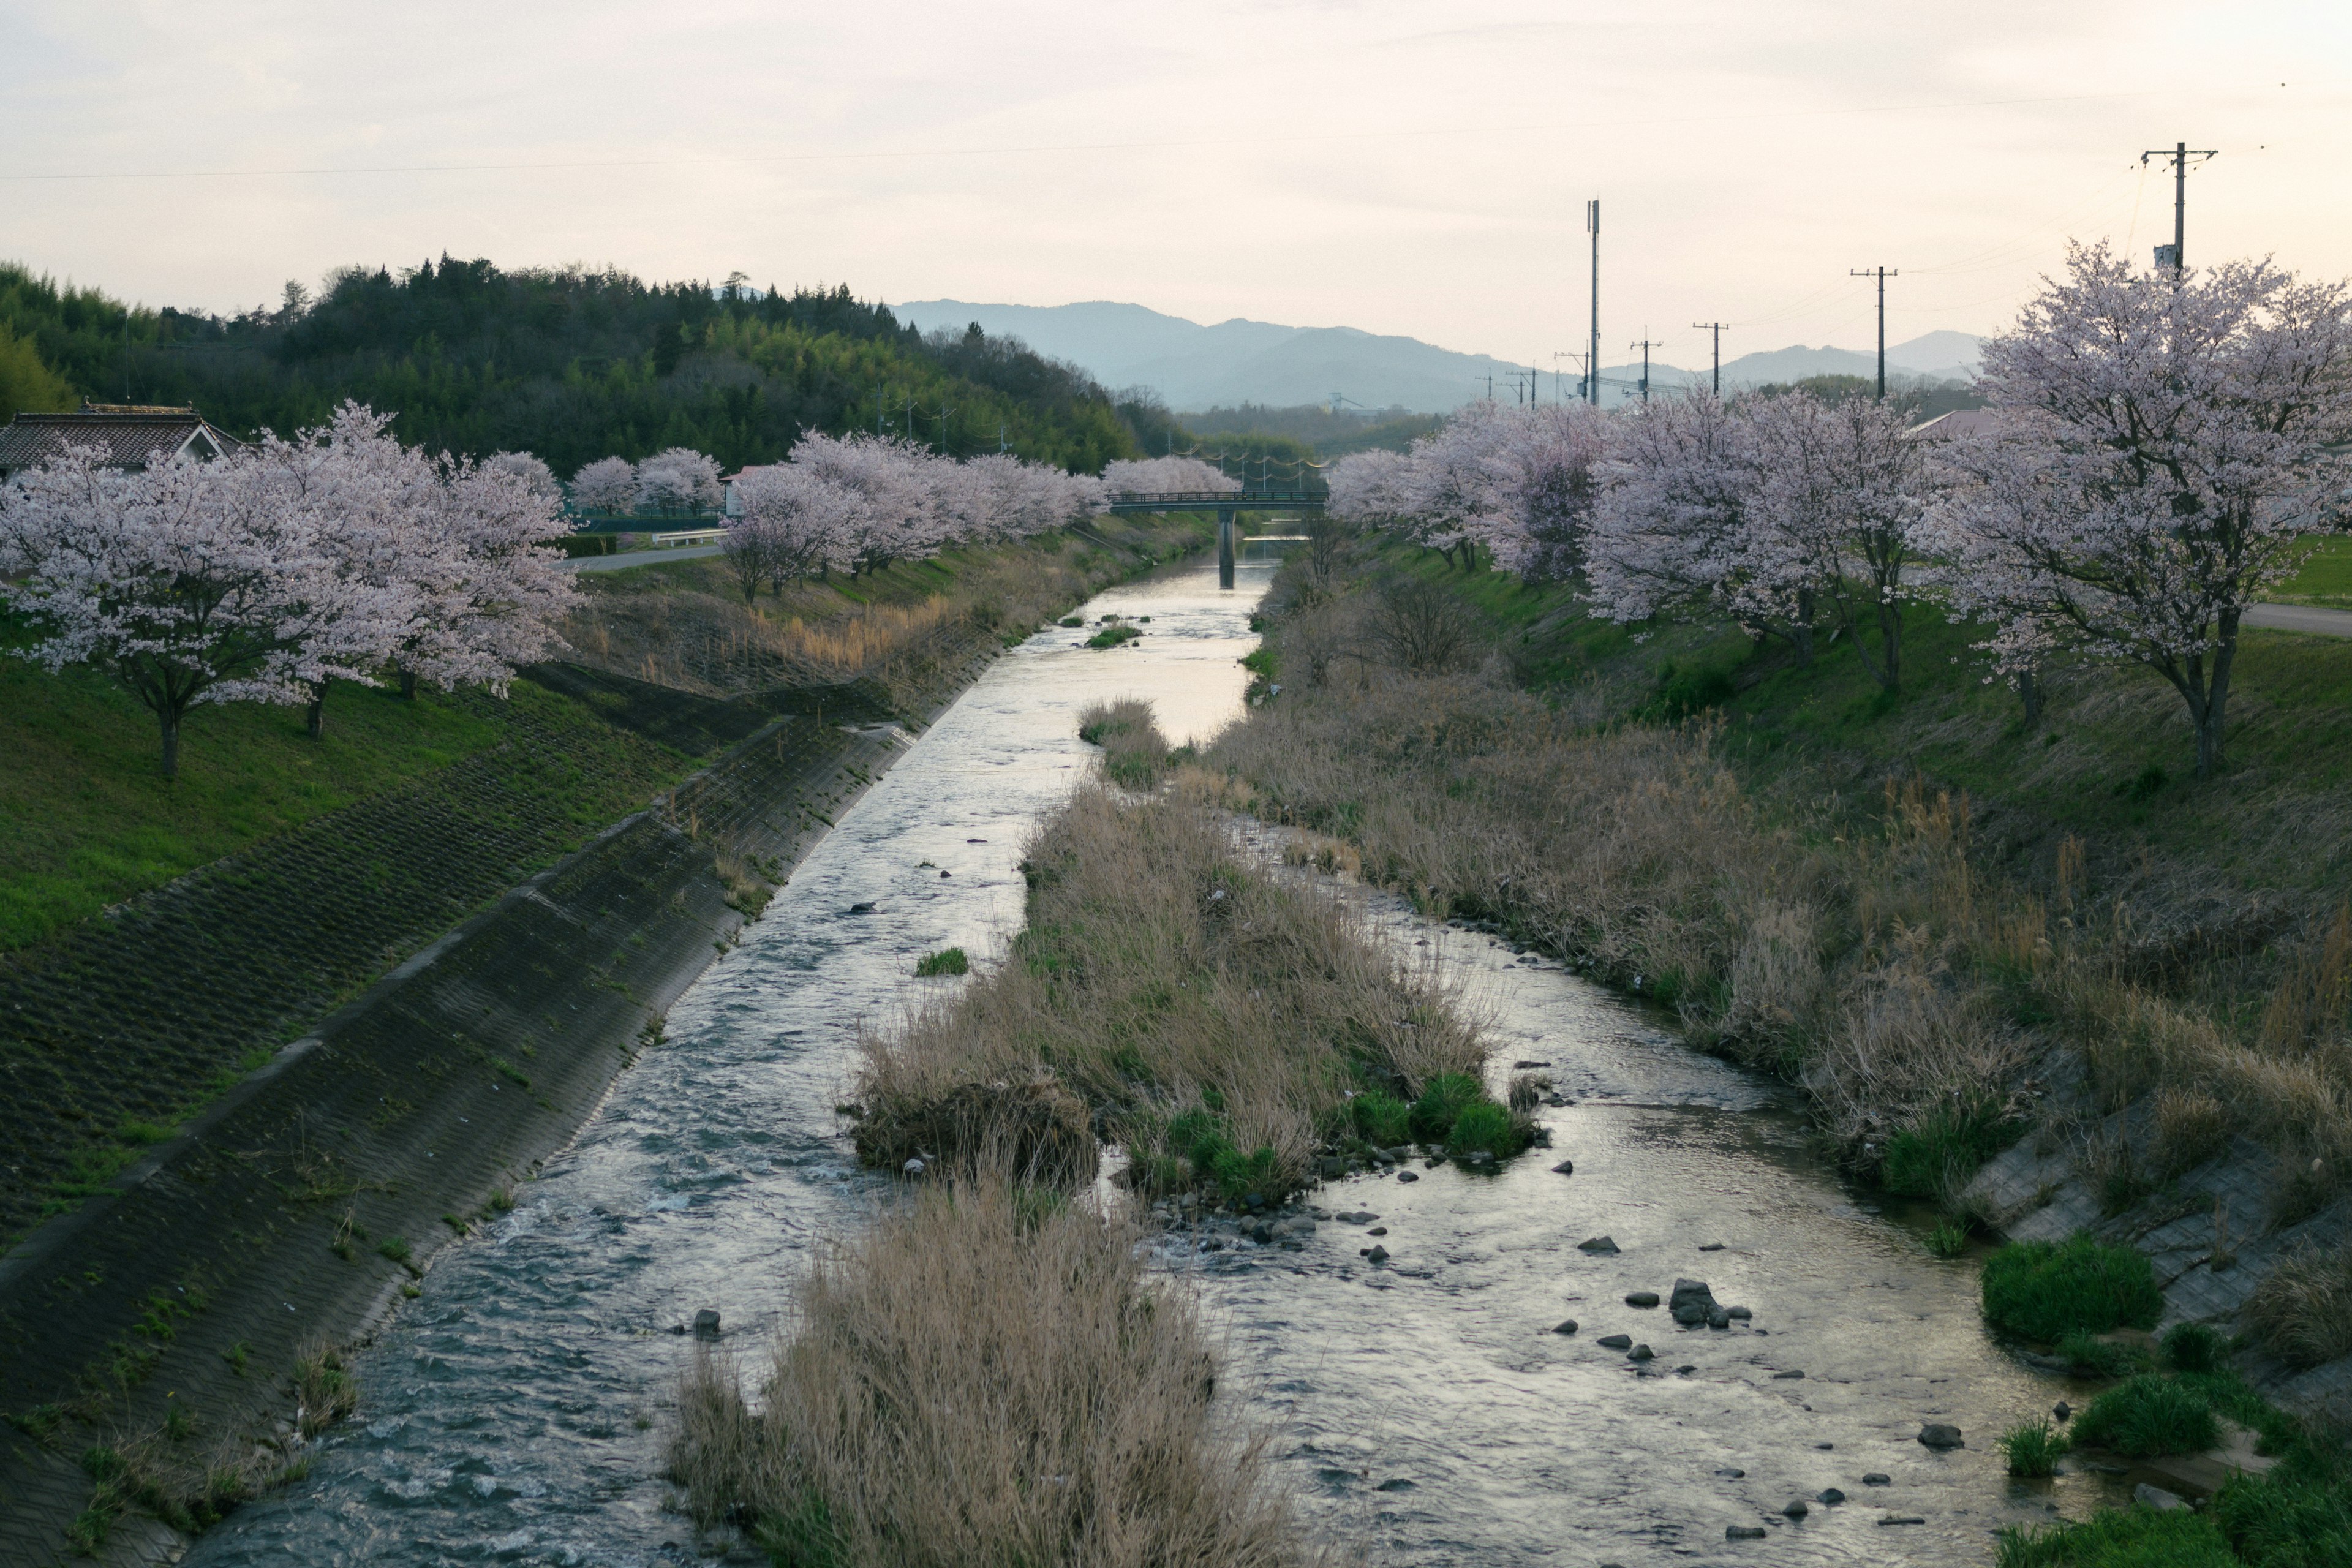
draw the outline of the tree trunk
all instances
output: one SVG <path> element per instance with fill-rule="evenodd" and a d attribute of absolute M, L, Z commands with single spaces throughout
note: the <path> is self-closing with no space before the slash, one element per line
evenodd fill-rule
<path fill-rule="evenodd" d="M 415 698 L 417 689 L 417 677 L 414 671 L 404 669 L 400 672 L 399 684 L 401 698 L 412 700 Z"/>
<path fill-rule="evenodd" d="M 1813 625 L 1814 614 L 1813 596 L 1811 589 L 1802 589 L 1797 595 L 1797 615 L 1790 631 L 1790 639 L 1795 650 L 1798 668 L 1809 668 L 1813 657 Z"/>
<path fill-rule="evenodd" d="M 1892 692 L 1899 690 L 1903 610 L 1900 602 L 1892 603 L 1882 600 L 1877 610 L 1880 626 L 1883 655 L 1883 670 L 1879 680 L 1885 690 Z"/>
<path fill-rule="evenodd" d="M 168 715 L 161 718 L 162 738 L 162 773 L 167 782 L 176 782 L 179 752 L 180 731 L 177 715 Z"/>
<path fill-rule="evenodd" d="M 2029 732 L 2038 727 L 2042 710 L 2042 692 L 2035 671 L 2030 668 L 2020 672 L 2019 689 L 2024 710 L 2023 724 Z"/>
<path fill-rule="evenodd" d="M 329 683 L 325 679 L 310 683 L 311 699 L 307 707 L 306 726 L 308 736 L 313 742 L 323 739 L 323 709 Z"/>

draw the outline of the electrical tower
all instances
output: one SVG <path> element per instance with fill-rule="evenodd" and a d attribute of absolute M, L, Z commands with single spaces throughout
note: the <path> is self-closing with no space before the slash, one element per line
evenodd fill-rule
<path fill-rule="evenodd" d="M 1713 366 L 1712 387 L 1713 393 L 1719 400 L 1720 393 L 1720 332 L 1727 329 L 1730 323 L 1714 322 L 1692 322 L 1694 329 L 1710 331 L 1713 336 Z"/>
<path fill-rule="evenodd" d="M 2175 220 L 2175 238 L 2171 247 L 2156 247 L 2157 264 L 2160 266 L 2169 263 L 2178 277 L 2185 271 L 2185 175 L 2191 160 L 2209 161 L 2218 154 L 2218 150 L 2189 150 L 2182 141 L 2173 150 L 2154 150 L 2142 153 L 2140 161 L 2144 166 L 2152 158 L 2168 159 L 2172 163 L 2176 184 Z"/>
<path fill-rule="evenodd" d="M 1888 276 L 1899 276 L 1899 272 L 1882 267 L 1874 268 L 1850 269 L 1850 276 L 1864 277 L 1875 277 L 1877 292 L 1877 360 L 1876 397 L 1883 402 L 1886 390 L 1885 343 L 1885 281 Z"/>

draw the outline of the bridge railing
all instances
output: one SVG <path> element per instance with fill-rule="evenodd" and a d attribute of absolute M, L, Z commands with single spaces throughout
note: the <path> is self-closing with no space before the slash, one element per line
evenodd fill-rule
<path fill-rule="evenodd" d="M 1244 490 L 1179 492 L 1119 492 L 1109 497 L 1109 504 L 1117 508 L 1188 510 L 1209 508 L 1234 508 L 1255 510 L 1304 505 L 1321 506 L 1328 496 L 1324 490 Z"/>

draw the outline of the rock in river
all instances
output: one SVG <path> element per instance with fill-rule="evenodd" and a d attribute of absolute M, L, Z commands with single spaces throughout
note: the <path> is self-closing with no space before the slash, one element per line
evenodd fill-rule
<path fill-rule="evenodd" d="M 1398 1173 L 1396 1179 L 1401 1183 L 1411 1183 L 1417 1182 L 1420 1178 L 1417 1173 L 1408 1170 L 1402 1170 Z"/>
<path fill-rule="evenodd" d="M 1764 1538 L 1767 1532 L 1764 1528 L 1758 1526 L 1743 1526 L 1735 1525 L 1726 1527 L 1726 1540 L 1759 1540 Z"/>
<path fill-rule="evenodd" d="M 1637 1363 L 1643 1363 L 1654 1359 L 1654 1353 L 1649 1346 L 1644 1343 L 1634 1345 L 1630 1352 L 1628 1359 Z"/>
<path fill-rule="evenodd" d="M 697 1311 L 692 1323 L 692 1331 L 695 1337 L 704 1339 L 717 1339 L 720 1334 L 720 1315 L 716 1310 L 703 1309 Z"/>
<path fill-rule="evenodd" d="M 1549 1331 L 1561 1335 L 1572 1335 L 1578 1331 L 1578 1321 L 1573 1319 L 1567 1319 L 1557 1325 Z"/>
<path fill-rule="evenodd" d="M 1377 1265 L 1386 1262 L 1391 1256 L 1383 1246 L 1376 1244 L 1364 1254 L 1370 1263 Z"/>
<path fill-rule="evenodd" d="M 1843 1504 L 1846 1500 L 1846 1495 L 1840 1489 L 1833 1487 L 1825 1489 L 1817 1494 L 1815 1500 L 1828 1506 L 1835 1506 Z"/>
<path fill-rule="evenodd" d="M 1550 1168 L 1552 1173 L 1566 1175 L 1573 1174 L 1574 1163 L 1572 1159 L 1565 1159 Z"/>
<path fill-rule="evenodd" d="M 1605 1235 L 1589 1238 L 1578 1244 L 1579 1249 L 1593 1254 L 1617 1254 L 1620 1249 L 1612 1237 Z"/>
<path fill-rule="evenodd" d="M 1630 1349 L 1633 1343 L 1629 1335 L 1619 1333 L 1601 1337 L 1596 1342 L 1605 1348 L 1622 1350 Z"/>
<path fill-rule="evenodd" d="M 1781 1511 L 1784 1516 L 1793 1519 L 1802 1519 L 1808 1517 L 1811 1509 L 1806 1501 L 1801 1499 L 1790 1500 Z"/>
<path fill-rule="evenodd" d="M 1918 1443 L 1932 1449 L 1944 1450 L 1964 1447 L 1965 1444 L 1960 1429 L 1954 1426 L 1938 1423 L 1931 1423 L 1923 1426 L 1917 1438 Z"/>
<path fill-rule="evenodd" d="M 1864 1486 L 1886 1486 L 1891 1484 L 1890 1476 L 1882 1472 L 1868 1472 L 1862 1479 Z"/>
<path fill-rule="evenodd" d="M 1637 1308 L 1654 1308 L 1659 1304 L 1660 1299 L 1656 1292 L 1651 1291 L 1634 1291 L 1626 1295 L 1624 1299 L 1627 1305 Z"/>

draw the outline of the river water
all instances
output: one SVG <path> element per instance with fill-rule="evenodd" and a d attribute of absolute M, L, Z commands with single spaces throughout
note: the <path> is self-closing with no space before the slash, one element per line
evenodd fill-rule
<path fill-rule="evenodd" d="M 1252 1415 L 1276 1425 L 1278 1463 L 1318 1530 L 1392 1563 L 1978 1563 L 1999 1524 L 2086 1511 L 2110 1481 L 2010 1482 L 1990 1438 L 2066 1393 L 1990 1349 L 1976 1323 L 1973 1267 L 1929 1259 L 1913 1226 L 1856 1202 L 1808 1152 L 1795 1110 L 1766 1081 L 1681 1049 L 1643 1016 L 1565 971 L 1353 889 L 1375 927 L 1402 946 L 1428 942 L 1496 1032 L 1497 1082 L 1515 1060 L 1543 1060 L 1568 1105 L 1541 1110 L 1556 1142 L 1493 1177 L 1440 1169 L 1331 1184 L 1313 1199 L 1331 1214 L 1375 1212 L 1377 1221 L 1325 1223 L 1303 1251 L 1161 1244 L 1160 1263 L 1199 1282 Z M 236 1511 L 190 1552 L 192 1565 L 530 1563 L 633 1565 L 704 1561 L 660 1474 L 669 1391 L 692 1342 L 674 1331 L 705 1306 L 721 1312 L 727 1344 L 757 1358 L 812 1238 L 869 1213 L 883 1189 L 854 1166 L 837 1118 L 860 1021 L 887 1024 L 920 994 L 914 959 L 947 944 L 997 953 L 1022 915 L 1021 843 L 1088 763 L 1075 718 L 1099 697 L 1147 697 L 1172 738 L 1204 738 L 1239 711 L 1247 619 L 1274 562 L 1245 550 L 1235 591 L 1219 591 L 1213 566 L 1184 565 L 1100 595 L 1085 613 L 1150 616 L 1143 639 L 1116 652 L 1076 648 L 1081 634 L 1051 627 L 1001 659 L 848 811 L 730 953 L 672 1009 L 667 1042 L 620 1079 L 604 1108 L 499 1223 L 442 1252 L 415 1300 L 359 1358 L 361 1413 L 320 1441 L 306 1479 Z M 1685 1331 L 1622 1300 L 1691 1276 L 1756 1313 L 1749 1327 Z M 1926 1420 L 1963 1426 L 1970 1447 L 1939 1456 L 1913 1440 Z M 1644 1366 L 1594 1342 L 1618 1331 L 1655 1347 Z M 1791 1521 L 1780 1510 L 1834 1486 L 1850 1499 Z M 1392 1258 L 1377 1268 L 1359 1256 L 1375 1223 Z M 1622 1250 L 1592 1256 L 1575 1244 L 1601 1233 Z M 1727 1542 L 1727 1526 L 1764 1526 L 1763 1541 Z"/>

